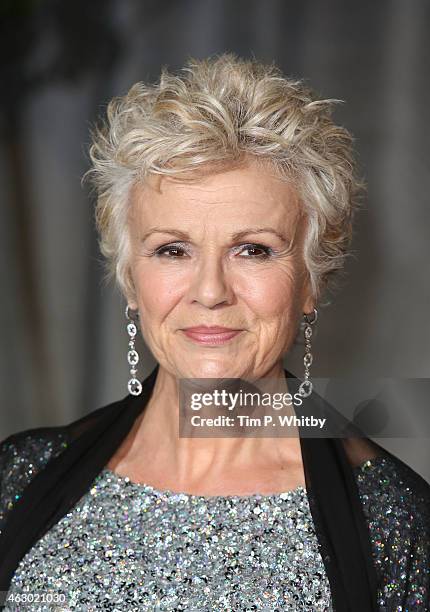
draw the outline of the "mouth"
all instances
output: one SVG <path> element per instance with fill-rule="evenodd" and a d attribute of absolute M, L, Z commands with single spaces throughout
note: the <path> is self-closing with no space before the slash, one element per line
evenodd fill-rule
<path fill-rule="evenodd" d="M 200 326 L 198 327 L 194 327 L 186 328 L 181 330 L 188 338 L 200 344 L 215 345 L 223 344 L 231 340 L 244 330 L 215 326 Z"/>

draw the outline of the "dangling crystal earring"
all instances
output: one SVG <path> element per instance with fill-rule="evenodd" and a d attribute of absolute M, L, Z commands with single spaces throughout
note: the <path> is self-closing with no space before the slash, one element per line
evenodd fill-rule
<path fill-rule="evenodd" d="M 314 307 L 312 315 L 304 313 L 303 318 L 305 322 L 304 330 L 305 346 L 305 352 L 303 360 L 305 370 L 303 382 L 299 385 L 299 392 L 302 397 L 307 397 L 312 394 L 313 385 L 309 378 L 310 374 L 309 369 L 313 361 L 313 356 L 311 350 L 311 339 L 313 331 L 311 326 L 317 321 L 318 313 L 317 309 Z"/>
<path fill-rule="evenodd" d="M 139 315 L 138 311 L 134 311 L 134 315 L 131 316 L 130 312 L 133 312 L 127 304 L 125 311 L 126 318 L 130 321 L 127 325 L 127 330 L 130 339 L 128 344 L 129 348 L 127 355 L 127 359 L 130 366 L 131 366 L 130 371 L 131 378 L 128 382 L 128 390 L 130 394 L 137 396 L 142 392 L 142 383 L 136 378 L 137 370 L 136 366 L 139 361 L 139 355 L 135 347 L 135 339 L 137 332 L 137 326 L 136 324 L 139 319 Z"/>

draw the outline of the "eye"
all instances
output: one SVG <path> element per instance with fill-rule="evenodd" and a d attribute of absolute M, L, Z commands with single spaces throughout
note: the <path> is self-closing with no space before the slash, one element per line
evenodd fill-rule
<path fill-rule="evenodd" d="M 154 253 L 157 256 L 164 256 L 167 258 L 176 258 L 176 257 L 180 258 L 187 254 L 184 248 L 178 244 L 171 244 L 169 245 L 164 245 L 155 250 Z"/>
<path fill-rule="evenodd" d="M 246 258 L 261 259 L 267 259 L 273 254 L 273 250 L 271 248 L 261 244 L 252 243 L 250 244 L 241 245 L 241 249 L 240 253 L 244 253 L 242 252 L 247 251 L 252 254 L 244 257 Z"/>
<path fill-rule="evenodd" d="M 274 253 L 273 249 L 264 245 L 255 243 L 247 243 L 249 244 L 240 245 L 236 248 L 242 258 L 249 259 L 255 259 L 260 260 L 267 259 L 273 255 Z M 154 256 L 173 259 L 179 258 L 183 258 L 188 255 L 188 254 L 184 246 L 178 243 L 174 243 L 161 246 L 153 252 Z M 248 255 L 241 255 L 245 252 L 248 252 Z"/>

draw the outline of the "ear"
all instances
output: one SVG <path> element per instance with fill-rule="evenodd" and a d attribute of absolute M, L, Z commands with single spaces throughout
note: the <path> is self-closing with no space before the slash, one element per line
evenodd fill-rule
<path fill-rule="evenodd" d="M 313 310 L 315 306 L 315 299 L 312 294 L 310 280 L 308 279 L 305 284 L 303 288 L 302 312 L 309 314 L 313 313 Z"/>
<path fill-rule="evenodd" d="M 136 296 L 134 292 L 130 290 L 128 286 L 128 290 L 123 292 L 124 298 L 126 302 L 126 305 L 128 305 L 130 309 L 134 310 L 138 309 L 138 305 L 136 300 Z"/>
<path fill-rule="evenodd" d="M 310 295 L 305 301 L 302 308 L 303 313 L 310 314 L 312 314 L 315 306 L 315 301 Z"/>
<path fill-rule="evenodd" d="M 130 289 L 128 291 L 124 292 L 124 298 L 127 304 L 131 310 L 137 310 L 138 308 L 138 304 L 136 300 L 136 296 L 135 293 L 131 292 Z"/>
<path fill-rule="evenodd" d="M 124 297 L 130 309 L 134 310 L 138 310 L 138 304 L 136 298 L 136 292 L 134 282 L 132 275 L 132 271 L 129 267 L 126 274 L 126 280 L 124 290 Z"/>

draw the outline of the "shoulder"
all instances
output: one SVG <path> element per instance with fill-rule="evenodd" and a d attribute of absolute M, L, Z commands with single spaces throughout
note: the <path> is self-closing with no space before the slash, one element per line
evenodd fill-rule
<path fill-rule="evenodd" d="M 35 477 L 49 462 L 68 448 L 72 443 L 94 427 L 101 423 L 114 417 L 126 408 L 129 400 L 127 396 L 122 399 L 100 407 L 65 425 L 48 427 L 42 427 L 24 430 L 11 435 L 0 442 L 0 535 L 8 514 L 22 494 L 24 490 Z"/>
<path fill-rule="evenodd" d="M 12 467 L 16 469 L 28 461 L 38 464 L 43 464 L 51 458 L 52 454 L 61 449 L 65 448 L 67 444 L 67 427 L 57 426 L 59 427 L 44 427 L 29 429 L 17 432 L 0 441 L 0 464 L 1 468 Z M 3 468 L 0 473 L 1 478 L 7 475 Z"/>
<path fill-rule="evenodd" d="M 45 427 L 24 430 L 11 435 L 0 442 L 0 534 L 2 530 L 4 522 L 8 513 L 13 507 L 25 488 L 42 468 L 52 459 L 65 450 L 68 445 L 68 435 L 66 427 Z"/>
<path fill-rule="evenodd" d="M 127 397 L 100 407 L 65 425 L 46 427 L 40 427 L 19 431 L 0 441 L 0 486 L 2 491 L 7 483 L 17 482 L 19 480 L 26 481 L 30 479 L 52 459 L 63 451 L 72 443 L 94 427 L 124 410 L 127 406 Z"/>
<path fill-rule="evenodd" d="M 408 465 L 393 455 L 387 454 L 370 459 L 354 469 L 357 484 L 365 513 L 370 518 L 384 522 L 388 525 L 393 526 L 393 512 L 399 521 L 405 521 L 409 525 L 430 523 L 430 485 L 427 481 Z"/>
<path fill-rule="evenodd" d="M 381 606 L 389 606 L 382 609 L 425 609 L 413 605 L 430 605 L 430 484 L 408 465 L 393 455 L 387 454 L 369 460 L 354 469 L 363 510 L 368 526 L 375 566 L 379 581 L 378 601 Z"/>

